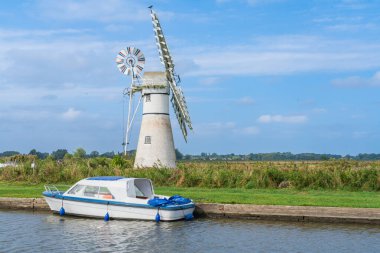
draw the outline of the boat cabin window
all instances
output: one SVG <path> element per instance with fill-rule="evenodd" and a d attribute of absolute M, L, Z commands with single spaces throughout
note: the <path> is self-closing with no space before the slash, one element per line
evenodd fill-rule
<path fill-rule="evenodd" d="M 68 193 L 68 194 L 77 195 L 82 195 L 83 193 L 83 191 L 81 190 L 83 190 L 85 186 L 84 185 L 80 185 L 78 184 L 74 186 Z"/>
<path fill-rule="evenodd" d="M 100 187 L 99 192 L 99 198 L 106 199 L 114 199 L 114 197 L 111 193 L 107 187 Z"/>
<path fill-rule="evenodd" d="M 91 186 L 79 185 L 79 184 L 75 186 L 68 192 L 68 194 L 80 196 L 91 197 L 103 199 L 114 199 L 114 197 L 107 187 Z"/>
<path fill-rule="evenodd" d="M 146 199 L 151 198 L 152 194 L 153 196 L 152 186 L 150 181 L 145 179 L 135 179 L 134 182 L 136 198 L 141 198 Z"/>
<path fill-rule="evenodd" d="M 85 191 L 84 189 L 84 194 L 82 195 L 89 197 L 98 197 L 99 187 L 97 186 L 86 186 Z"/>

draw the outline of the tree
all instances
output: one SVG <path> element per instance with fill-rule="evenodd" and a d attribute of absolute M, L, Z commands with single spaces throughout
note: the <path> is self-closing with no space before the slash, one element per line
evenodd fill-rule
<path fill-rule="evenodd" d="M 65 149 L 57 149 L 59 150 L 53 151 L 51 155 L 54 160 L 60 160 L 64 158 L 64 156 L 69 152 Z"/>
<path fill-rule="evenodd" d="M 89 157 L 94 158 L 99 156 L 100 155 L 98 151 L 92 151 L 89 156 Z"/>
<path fill-rule="evenodd" d="M 85 158 L 86 156 L 86 151 L 82 148 L 77 148 L 73 155 L 75 159 L 76 158 Z"/>
<path fill-rule="evenodd" d="M 115 155 L 116 154 L 112 151 L 113 152 L 106 152 L 102 154 L 101 153 L 101 157 L 113 158 Z"/>
<path fill-rule="evenodd" d="M 0 153 L 0 157 L 5 157 L 12 156 L 20 154 L 19 152 L 15 151 L 6 151 L 2 153 Z"/>
<path fill-rule="evenodd" d="M 37 153 L 36 149 L 32 149 L 29 153 L 29 155 L 36 155 L 37 157 Z"/>
<path fill-rule="evenodd" d="M 183 154 L 177 149 L 175 149 L 175 153 L 177 161 L 178 160 L 182 160 L 183 158 Z"/>
<path fill-rule="evenodd" d="M 29 153 L 29 155 L 33 155 L 38 157 L 38 159 L 44 159 L 48 157 L 49 155 L 49 153 L 44 153 L 40 152 L 35 149 L 32 149 Z"/>
<path fill-rule="evenodd" d="M 320 156 L 320 158 L 322 161 L 326 161 L 330 159 L 329 158 L 327 155 L 324 154 Z"/>

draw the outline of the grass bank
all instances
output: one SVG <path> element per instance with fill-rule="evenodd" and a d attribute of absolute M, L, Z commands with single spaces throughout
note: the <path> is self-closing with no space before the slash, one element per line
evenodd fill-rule
<path fill-rule="evenodd" d="M 169 195 L 179 194 L 191 198 L 196 202 L 211 203 L 230 203 L 268 205 L 314 206 L 349 207 L 380 208 L 380 192 L 366 192 L 360 191 L 356 192 L 344 191 L 327 191 L 315 190 L 301 191 L 293 189 L 237 189 L 221 188 L 217 189 L 194 187 L 161 187 L 155 187 L 156 194 Z M 31 198 L 36 197 L 40 197 L 44 188 L 42 184 L 32 185 L 25 183 L 16 182 L 12 183 L 6 182 L 0 182 L 0 197 L 26 197 Z"/>
<path fill-rule="evenodd" d="M 133 162 L 117 155 L 112 159 L 102 157 L 92 158 L 78 158 L 68 157 L 62 160 L 56 161 L 50 158 L 43 160 L 36 160 L 35 169 L 31 165 L 31 160 L 36 158 L 19 156 L 16 160 L 18 167 L 8 167 L 0 169 L 0 180 L 12 182 L 27 182 L 35 184 L 64 182 L 71 184 L 81 179 L 92 176 L 113 175 L 132 177 L 142 177 L 152 179 L 156 186 L 169 187 L 187 187 L 214 188 L 269 189 L 286 188 L 300 190 L 330 190 L 353 191 L 380 191 L 380 161 L 372 161 L 368 162 L 345 160 L 337 160 L 318 162 L 199 162 L 180 162 L 177 169 L 160 169 L 156 168 L 146 169 L 132 169 Z"/>

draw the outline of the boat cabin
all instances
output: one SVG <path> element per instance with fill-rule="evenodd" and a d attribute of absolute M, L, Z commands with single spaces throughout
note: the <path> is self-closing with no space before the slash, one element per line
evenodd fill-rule
<path fill-rule="evenodd" d="M 129 178 L 112 176 L 101 176 L 97 177 L 92 177 L 84 179 L 78 182 L 63 194 L 65 196 L 69 196 L 83 198 L 103 199 L 104 200 L 118 200 L 125 201 L 129 198 L 133 198 L 134 200 L 138 199 L 142 200 L 142 203 L 146 203 L 147 200 L 154 198 L 154 192 L 151 180 L 143 178 Z"/>

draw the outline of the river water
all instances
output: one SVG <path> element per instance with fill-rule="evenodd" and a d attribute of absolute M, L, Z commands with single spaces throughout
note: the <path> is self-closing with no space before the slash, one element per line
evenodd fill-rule
<path fill-rule="evenodd" d="M 106 222 L 102 220 L 70 217 L 62 217 L 46 212 L 8 211 L 0 211 L 0 252 L 49 252 L 53 253 L 62 252 L 380 252 L 380 226 L 336 224 L 284 222 L 218 219 L 198 219 L 191 221 L 165 222 L 158 223 L 143 221 L 114 221 Z"/>

